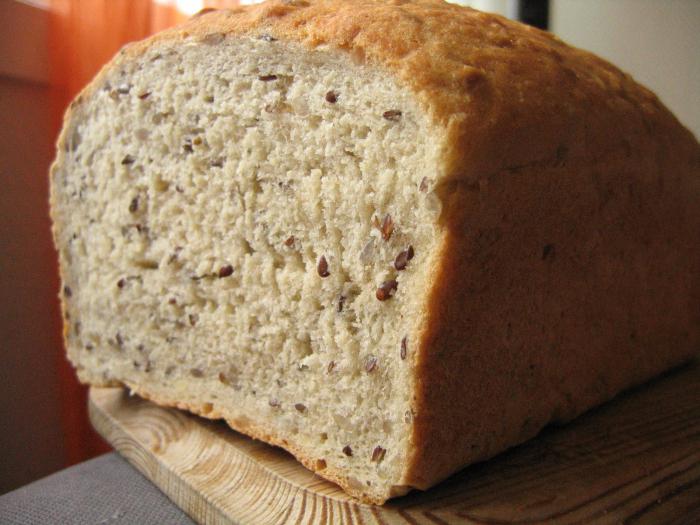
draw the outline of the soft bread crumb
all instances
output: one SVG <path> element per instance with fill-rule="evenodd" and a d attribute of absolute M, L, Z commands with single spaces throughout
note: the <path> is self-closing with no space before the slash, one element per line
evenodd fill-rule
<path fill-rule="evenodd" d="M 216 47 L 197 41 L 182 47 L 162 46 L 113 70 L 79 110 L 64 161 L 55 174 L 56 223 L 70 315 L 75 328 L 68 333 L 69 355 L 87 382 L 123 382 L 158 402 L 186 407 L 208 417 L 225 417 L 238 429 L 286 447 L 322 475 L 348 483 L 349 491 L 378 502 L 387 497 L 402 477 L 410 432 L 410 345 L 434 246 L 439 209 L 430 204 L 426 181 L 433 178 L 438 136 L 409 92 L 378 71 L 327 51 L 308 52 L 265 39 L 220 40 Z"/>

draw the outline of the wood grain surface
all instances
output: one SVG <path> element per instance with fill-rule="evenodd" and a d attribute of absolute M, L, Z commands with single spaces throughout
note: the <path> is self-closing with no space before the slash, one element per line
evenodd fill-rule
<path fill-rule="evenodd" d="M 93 425 L 114 447 L 196 521 L 206 523 L 271 524 L 282 523 L 379 524 L 506 524 L 565 523 L 685 524 L 700 523 L 700 366 L 695 362 L 632 391 L 562 427 L 546 429 L 540 436 L 487 462 L 470 467 L 425 493 L 414 492 L 380 507 L 359 504 L 334 485 L 312 474 L 285 452 L 238 434 L 219 422 L 207 421 L 177 410 L 161 408 L 117 388 L 91 390 L 89 411 Z"/>

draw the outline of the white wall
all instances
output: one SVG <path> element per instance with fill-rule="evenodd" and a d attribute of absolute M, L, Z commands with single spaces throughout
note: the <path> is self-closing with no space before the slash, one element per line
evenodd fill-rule
<path fill-rule="evenodd" d="M 518 0 L 447 0 L 453 3 L 468 6 L 479 10 L 491 13 L 495 13 L 515 19 L 517 18 L 517 12 Z"/>
<path fill-rule="evenodd" d="M 657 93 L 660 98 L 695 135 L 700 139 L 700 0 L 551 0 L 550 29 L 568 43 L 589 50 L 610 61 L 633 76 L 637 80 Z"/>

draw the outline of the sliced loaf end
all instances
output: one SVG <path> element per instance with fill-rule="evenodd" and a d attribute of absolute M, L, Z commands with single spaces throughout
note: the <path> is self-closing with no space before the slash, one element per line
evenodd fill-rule
<path fill-rule="evenodd" d="M 141 53 L 120 55 L 79 99 L 67 121 L 52 174 L 52 211 L 61 263 L 68 353 L 82 381 L 94 384 L 123 384 L 158 403 L 182 407 L 209 418 L 224 418 L 233 428 L 292 451 L 305 465 L 366 501 L 379 502 L 406 491 L 405 478 L 412 426 L 412 368 L 424 316 L 424 303 L 440 233 L 437 223 L 441 203 L 433 192 L 439 173 L 440 134 L 407 89 L 379 70 L 352 62 L 347 55 L 320 48 L 313 52 L 263 34 L 232 38 L 220 35 L 159 42 Z"/>

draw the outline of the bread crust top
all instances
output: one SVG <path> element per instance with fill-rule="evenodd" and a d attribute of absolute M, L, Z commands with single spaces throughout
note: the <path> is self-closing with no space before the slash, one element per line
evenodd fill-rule
<path fill-rule="evenodd" d="M 443 184 L 459 181 L 473 182 L 509 167 L 518 167 L 564 156 L 601 154 L 642 137 L 655 127 L 682 128 L 653 93 L 636 83 L 631 77 L 595 55 L 568 46 L 550 33 L 497 16 L 437 0 L 364 0 L 348 2 L 341 0 L 272 0 L 262 4 L 225 10 L 205 10 L 184 24 L 124 49 L 125 56 L 141 54 L 158 42 L 170 40 L 203 40 L 221 35 L 247 35 L 296 42 L 313 48 L 323 46 L 348 52 L 354 60 L 389 70 L 415 93 L 437 125 L 447 131 Z M 685 142 L 698 144 L 686 130 Z"/>

